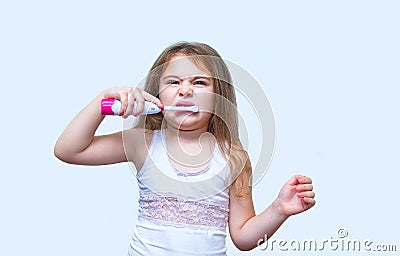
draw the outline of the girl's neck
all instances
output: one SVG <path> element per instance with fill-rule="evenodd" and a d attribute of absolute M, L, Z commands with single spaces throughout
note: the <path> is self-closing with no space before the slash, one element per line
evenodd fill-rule
<path fill-rule="evenodd" d="M 167 147 L 169 159 L 174 166 L 178 170 L 190 173 L 197 172 L 206 168 L 209 164 L 214 152 L 216 142 L 214 136 L 205 129 L 187 130 L 180 130 L 170 126 L 165 129 L 166 148 Z"/>

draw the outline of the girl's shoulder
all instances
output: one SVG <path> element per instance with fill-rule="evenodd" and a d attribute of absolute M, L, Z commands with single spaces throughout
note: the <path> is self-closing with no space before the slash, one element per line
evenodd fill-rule
<path fill-rule="evenodd" d="M 154 135 L 160 131 L 156 131 L 140 128 L 133 128 L 123 131 L 122 135 L 123 139 L 124 147 L 125 151 L 128 161 L 133 163 L 139 171 L 144 163 L 147 156 L 148 150 L 151 144 Z"/>
<path fill-rule="evenodd" d="M 144 140 L 150 139 L 150 141 L 153 136 L 153 134 L 159 132 L 158 130 L 152 130 L 140 128 L 133 128 L 122 131 L 123 135 L 124 136 L 128 139 L 135 139 L 139 140 L 146 139 Z"/>

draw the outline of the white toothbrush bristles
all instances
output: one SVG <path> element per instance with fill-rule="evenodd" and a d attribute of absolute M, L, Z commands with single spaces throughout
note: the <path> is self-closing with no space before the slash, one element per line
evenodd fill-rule
<path fill-rule="evenodd" d="M 185 111 L 198 112 L 198 106 L 164 106 L 164 110 L 167 111 Z"/>

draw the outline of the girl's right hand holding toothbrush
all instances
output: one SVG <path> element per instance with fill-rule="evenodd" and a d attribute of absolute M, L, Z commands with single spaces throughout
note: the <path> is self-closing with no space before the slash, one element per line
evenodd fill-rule
<path fill-rule="evenodd" d="M 126 149 L 123 144 L 123 140 L 122 131 L 110 134 L 102 135 L 95 135 L 96 131 L 103 120 L 105 116 L 100 112 L 101 100 L 105 98 L 111 98 L 118 99 L 121 103 L 121 108 L 117 114 L 125 118 L 132 114 L 133 107 L 136 103 L 135 116 L 139 115 L 143 110 L 145 101 L 150 101 L 158 106 L 163 107 L 159 99 L 148 93 L 143 91 L 139 88 L 127 87 L 115 87 L 104 90 L 99 94 L 76 115 L 62 133 L 57 141 L 54 150 L 56 157 L 65 162 L 73 164 L 90 165 L 99 165 L 116 163 L 128 161 L 126 154 Z M 130 129 L 129 136 L 134 136 L 134 141 L 142 141 L 144 137 L 140 132 Z M 139 152 L 140 149 L 134 147 L 133 152 Z M 140 154 L 136 154 L 135 159 L 140 158 Z M 136 145 L 143 145 L 139 143 Z"/>
<path fill-rule="evenodd" d="M 119 116 L 126 118 L 131 115 L 135 104 L 136 108 L 133 114 L 135 117 L 140 115 L 144 109 L 144 102 L 147 101 L 151 102 L 155 104 L 162 109 L 163 105 L 160 100 L 156 97 L 146 92 L 139 88 L 135 87 L 113 87 L 115 88 L 110 88 L 103 91 L 103 98 L 113 98 L 118 99 L 121 103 L 121 107 L 118 113 Z"/>

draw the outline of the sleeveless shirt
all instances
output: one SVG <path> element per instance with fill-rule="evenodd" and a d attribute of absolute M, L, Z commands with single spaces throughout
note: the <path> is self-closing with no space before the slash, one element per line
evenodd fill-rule
<path fill-rule="evenodd" d="M 221 256 L 226 254 L 226 230 L 229 211 L 229 194 L 230 176 L 229 165 L 222 155 L 217 145 L 207 168 L 195 173 L 187 173 L 177 170 L 170 161 L 166 148 L 165 132 L 155 129 L 145 162 L 137 175 L 139 189 L 138 210 L 138 219 L 131 241 L 128 255 L 216 255 Z"/>

